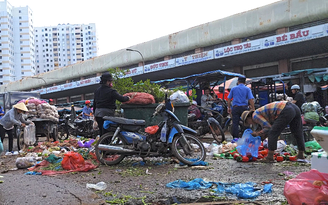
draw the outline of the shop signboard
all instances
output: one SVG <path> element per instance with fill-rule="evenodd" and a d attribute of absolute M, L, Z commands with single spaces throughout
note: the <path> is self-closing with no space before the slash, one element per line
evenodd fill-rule
<path fill-rule="evenodd" d="M 144 72 L 146 73 L 162 70 L 171 68 L 175 67 L 175 59 L 171 59 L 171 60 L 162 61 L 157 63 L 149 64 L 144 66 L 145 70 Z"/>
<path fill-rule="evenodd" d="M 87 78 L 89 79 L 84 79 L 76 82 L 76 87 L 81 87 L 95 84 L 96 83 L 96 79 L 94 78 Z"/>
<path fill-rule="evenodd" d="M 68 83 L 61 85 L 62 89 L 62 90 L 66 90 L 76 88 L 76 82 L 72 82 Z"/>
<path fill-rule="evenodd" d="M 120 75 L 119 77 L 121 78 L 124 77 L 131 77 L 136 75 L 140 75 L 143 74 L 143 66 L 139 67 L 133 68 L 131 68 L 124 71 L 125 72 L 125 76 Z"/>
<path fill-rule="evenodd" d="M 209 51 L 199 53 L 186 56 L 178 58 L 175 59 L 175 62 L 176 66 L 181 66 L 196 63 L 205 61 L 214 59 L 213 52 L 213 50 Z"/>
<path fill-rule="evenodd" d="M 220 58 L 235 55 L 249 52 L 256 51 L 261 49 L 261 45 L 262 41 L 261 39 L 257 39 L 259 40 L 247 41 L 239 44 L 233 45 L 232 45 L 220 48 L 214 50 L 215 58 Z"/>

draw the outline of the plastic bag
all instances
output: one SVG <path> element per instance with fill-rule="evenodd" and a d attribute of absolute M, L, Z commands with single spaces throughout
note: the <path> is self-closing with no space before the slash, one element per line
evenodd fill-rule
<path fill-rule="evenodd" d="M 159 127 L 158 125 L 153 125 L 155 126 L 149 126 L 145 128 L 145 132 L 149 134 L 154 134 L 158 131 Z"/>
<path fill-rule="evenodd" d="M 25 125 L 24 132 L 24 144 L 29 145 L 34 145 L 36 141 L 36 136 L 35 125 L 32 123 L 30 124 L 26 126 Z"/>
<path fill-rule="evenodd" d="M 318 142 L 316 141 L 307 141 L 309 142 L 305 142 L 305 147 L 311 149 L 312 153 L 314 151 L 317 151 L 321 149 L 322 148 Z"/>
<path fill-rule="evenodd" d="M 301 107 L 301 109 L 303 113 L 310 112 L 318 112 L 319 108 L 321 108 L 320 104 L 316 101 L 312 101 L 314 102 L 303 103 Z"/>
<path fill-rule="evenodd" d="M 63 169 L 68 170 L 72 170 L 77 169 L 85 166 L 85 162 L 83 158 L 79 153 L 73 152 L 67 152 L 64 156 L 64 157 L 61 164 L 63 168 Z"/>
<path fill-rule="evenodd" d="M 23 169 L 31 167 L 35 165 L 36 165 L 37 161 L 35 157 L 18 157 L 16 160 L 16 167 L 20 169 Z"/>
<path fill-rule="evenodd" d="M 99 129 L 97 121 L 94 120 L 93 124 L 93 128 L 94 130 L 98 130 Z"/>
<path fill-rule="evenodd" d="M 107 187 L 106 183 L 104 182 L 99 182 L 96 184 L 88 184 L 87 182 L 86 187 L 86 188 L 99 190 L 101 191 L 106 189 Z"/>
<path fill-rule="evenodd" d="M 328 173 L 322 173 L 314 169 L 310 170 L 311 171 L 301 173 L 293 179 L 288 180 L 285 184 L 284 190 L 284 194 L 289 204 L 312 204 L 317 205 L 321 204 L 328 203 Z"/>
<path fill-rule="evenodd" d="M 277 143 L 277 150 L 276 148 L 275 152 L 280 153 L 285 149 L 286 145 L 286 143 L 282 140 L 278 140 Z"/>
<path fill-rule="evenodd" d="M 245 156 L 249 153 L 250 154 L 254 157 L 258 157 L 258 149 L 261 144 L 261 138 L 260 136 L 254 137 L 250 134 L 253 132 L 251 129 L 246 129 L 243 134 L 242 138 L 237 141 L 237 149 L 238 151 L 241 155 Z"/>
<path fill-rule="evenodd" d="M 189 98 L 188 97 L 183 91 L 179 90 L 175 92 L 170 96 L 170 100 L 173 102 L 187 103 L 189 102 Z"/>

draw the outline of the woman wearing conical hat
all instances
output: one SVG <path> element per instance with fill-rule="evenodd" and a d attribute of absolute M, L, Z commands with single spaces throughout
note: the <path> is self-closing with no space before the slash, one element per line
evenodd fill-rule
<path fill-rule="evenodd" d="M 0 120 L 0 133 L 1 141 L 3 142 L 6 133 L 7 133 L 9 141 L 8 145 L 9 152 L 5 154 L 10 154 L 13 150 L 13 133 L 14 125 L 25 127 L 27 123 L 28 124 L 32 123 L 31 121 L 27 121 L 23 118 L 23 114 L 28 111 L 28 110 L 24 103 L 17 103 L 17 104 L 13 106 L 13 108 L 8 111 Z"/>

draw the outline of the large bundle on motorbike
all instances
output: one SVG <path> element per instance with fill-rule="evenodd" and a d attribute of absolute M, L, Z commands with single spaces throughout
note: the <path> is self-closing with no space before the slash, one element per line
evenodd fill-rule
<path fill-rule="evenodd" d="M 58 122 L 59 120 L 59 115 L 57 110 L 55 106 L 52 106 L 48 103 L 46 101 L 35 98 L 30 98 L 22 100 L 19 102 L 24 102 L 29 111 L 26 115 L 30 118 L 35 118 L 48 119 L 54 122 Z"/>
<path fill-rule="evenodd" d="M 319 117 L 323 115 L 322 114 L 323 109 L 317 101 L 313 101 L 313 102 L 304 103 L 301 107 L 302 111 L 304 114 L 304 120 L 310 122 L 317 122 L 319 121 Z"/>

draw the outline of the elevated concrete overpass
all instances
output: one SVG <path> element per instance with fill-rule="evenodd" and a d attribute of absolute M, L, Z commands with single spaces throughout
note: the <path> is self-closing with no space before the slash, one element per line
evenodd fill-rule
<path fill-rule="evenodd" d="M 292 71 L 293 69 L 290 65 L 290 59 L 320 55 L 325 56 L 328 52 L 328 0 L 314 0 L 308 1 L 284 0 L 266 6 L 197 26 L 130 47 L 132 49 L 140 51 L 143 55 L 145 64 L 144 66 L 140 55 L 136 52 L 127 52 L 126 48 L 79 63 L 35 76 L 26 78 L 0 87 L 0 92 L 9 91 L 32 90 L 39 90 L 44 98 L 60 98 L 88 93 L 92 93 L 98 85 L 99 78 L 89 76 L 97 76 L 111 68 L 129 69 L 129 75 L 136 81 L 149 79 L 156 80 L 178 77 L 219 69 L 247 74 L 246 66 L 252 67 L 262 64 L 278 68 L 274 71 L 267 69 L 258 69 L 255 77 Z M 164 68 L 160 70 L 160 64 L 165 64 Z M 46 85 L 47 89 L 40 89 Z"/>

